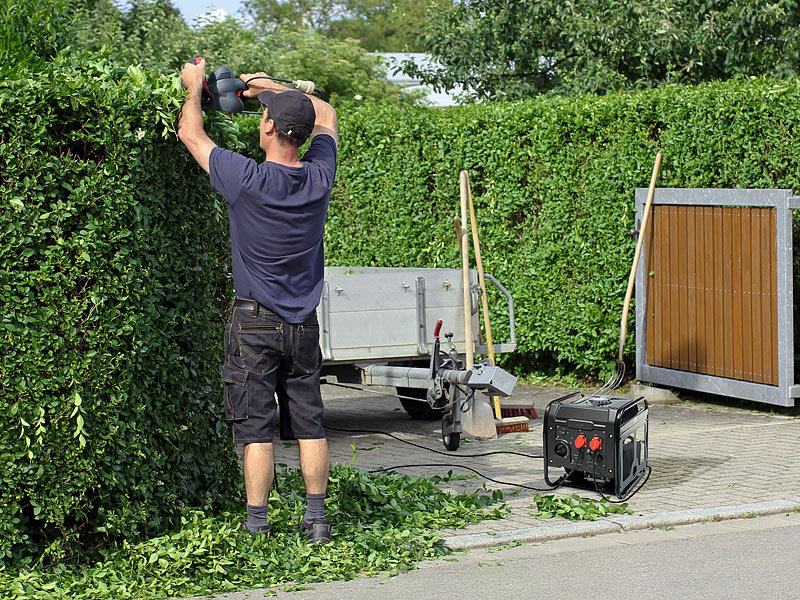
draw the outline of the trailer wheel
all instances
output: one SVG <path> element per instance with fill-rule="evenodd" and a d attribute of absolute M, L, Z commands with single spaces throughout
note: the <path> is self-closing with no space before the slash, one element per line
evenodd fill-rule
<path fill-rule="evenodd" d="M 442 411 L 431 408 L 427 401 L 427 390 L 419 388 L 396 387 L 397 394 L 401 396 L 407 396 L 413 398 L 420 398 L 421 402 L 404 398 L 400 398 L 400 403 L 410 417 L 415 420 L 434 420 L 442 417 L 443 413 Z"/>
<path fill-rule="evenodd" d="M 442 440 L 445 447 L 448 451 L 453 451 L 457 450 L 460 444 L 460 433 L 452 432 L 452 418 L 450 415 L 446 415 L 442 420 Z"/>

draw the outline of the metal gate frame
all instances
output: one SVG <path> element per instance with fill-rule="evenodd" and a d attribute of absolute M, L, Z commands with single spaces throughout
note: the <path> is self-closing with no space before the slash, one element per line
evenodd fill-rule
<path fill-rule="evenodd" d="M 636 275 L 636 376 L 638 380 L 680 388 L 781 406 L 794 406 L 796 398 L 800 397 L 800 386 L 795 385 L 794 361 L 792 210 L 800 209 L 800 197 L 794 196 L 790 190 L 675 188 L 656 188 L 653 199 L 653 205 L 747 207 L 772 208 L 776 209 L 777 233 L 777 304 L 778 382 L 777 386 L 649 365 L 647 361 L 646 319 L 647 309 L 646 271 L 647 267 L 646 244 L 642 247 L 643 255 L 640 260 Z M 636 188 L 635 193 L 637 231 L 639 230 L 648 192 L 648 188 Z"/>

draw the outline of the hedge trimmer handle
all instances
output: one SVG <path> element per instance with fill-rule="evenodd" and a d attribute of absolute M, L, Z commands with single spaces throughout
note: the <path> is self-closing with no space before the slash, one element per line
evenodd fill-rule
<path fill-rule="evenodd" d="M 209 105 L 212 100 L 211 96 L 211 92 L 208 86 L 208 80 L 204 75 L 203 84 L 203 88 L 201 98 L 201 104 L 205 107 Z M 203 57 L 195 57 L 197 58 L 192 58 L 188 61 L 190 64 L 197 65 L 202 58 Z"/>
<path fill-rule="evenodd" d="M 321 95 L 324 93 L 316 87 L 314 81 L 310 80 L 291 80 L 267 76 L 257 75 L 246 80 L 244 84 L 248 85 L 252 81 L 258 79 L 265 79 L 291 85 L 298 90 L 304 93 L 309 94 L 315 93 Z"/>

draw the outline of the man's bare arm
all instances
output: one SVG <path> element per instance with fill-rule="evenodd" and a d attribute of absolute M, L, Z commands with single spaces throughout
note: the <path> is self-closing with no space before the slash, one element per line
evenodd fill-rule
<path fill-rule="evenodd" d="M 312 130 L 311 137 L 322 134 L 326 134 L 332 137 L 338 147 L 338 120 L 336 110 L 328 103 L 310 94 L 306 94 L 311 100 L 315 110 L 316 118 L 314 129 Z M 248 83 L 248 89 L 243 92 L 243 96 L 247 98 L 256 98 L 259 92 L 267 90 L 280 92 L 292 89 L 281 84 L 267 79 L 258 79 Z M 264 72 L 249 74 L 241 74 L 240 77 L 245 82 L 252 77 L 263 76 L 267 76 Z"/>
<path fill-rule="evenodd" d="M 181 73 L 181 79 L 189 92 L 180 113 L 178 124 L 178 136 L 198 163 L 205 171 L 209 173 L 209 159 L 212 149 L 217 146 L 208 136 L 204 129 L 201 101 L 202 87 L 205 71 L 205 59 L 199 59 L 197 64 L 186 63 Z"/>

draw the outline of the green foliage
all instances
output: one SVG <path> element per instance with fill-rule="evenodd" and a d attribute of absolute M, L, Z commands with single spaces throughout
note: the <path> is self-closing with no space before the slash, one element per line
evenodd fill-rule
<path fill-rule="evenodd" d="M 522 98 L 544 92 L 569 93 L 600 93 L 624 89 L 654 87 L 666 83 L 694 84 L 740 76 L 796 77 L 800 60 L 800 4 L 795 0 L 729 0 L 721 3 L 702 0 L 657 0 L 648 3 L 600 0 L 568 1 L 477 0 L 444 4 L 427 23 L 425 48 L 440 61 L 440 66 L 420 72 L 426 81 L 450 89 L 458 82 L 471 87 L 477 98 L 505 99 Z"/>
<path fill-rule="evenodd" d="M 410 102 L 397 86 L 387 83 L 382 59 L 369 53 L 352 40 L 332 40 L 314 31 L 297 32 L 285 29 L 275 32 L 260 33 L 232 17 L 209 23 L 195 29 L 189 28 L 179 13 L 168 0 L 136 0 L 129 10 L 121 11 L 109 0 L 99 0 L 84 7 L 76 17 L 78 24 L 72 40 L 76 47 L 93 51 L 106 47 L 123 63 L 141 64 L 147 68 L 167 74 L 177 73 L 190 58 L 200 55 L 206 59 L 209 73 L 218 66 L 229 65 L 236 74 L 264 71 L 273 76 L 289 80 L 311 79 L 323 93 L 323 98 L 337 106 L 350 102 Z"/>
<path fill-rule="evenodd" d="M 596 500 L 581 497 L 577 494 L 573 494 L 568 497 L 563 497 L 551 495 L 536 494 L 533 507 L 537 509 L 539 518 L 548 518 L 559 517 L 570 520 L 584 520 L 593 521 L 611 514 L 632 514 L 633 510 L 629 509 L 627 503 L 617 504 L 610 504 L 606 499 Z"/>
<path fill-rule="evenodd" d="M 585 371 L 613 370 L 624 294 L 635 245 L 628 232 L 634 227 L 634 188 L 648 186 L 656 151 L 663 151 L 660 187 L 754 187 L 799 189 L 800 158 L 793 147 L 800 134 L 800 82 L 757 79 L 687 87 L 671 86 L 630 94 L 568 98 L 549 96 L 518 103 L 498 103 L 440 109 L 365 107 L 340 119 L 341 139 L 337 179 L 326 231 L 327 264 L 457 268 L 461 263 L 453 234 L 453 217 L 459 213 L 459 170 L 470 172 L 486 268 L 510 289 L 515 299 L 518 349 L 515 359 L 522 372 L 552 361 Z M 494 340 L 501 340 L 508 332 L 503 329 L 505 300 L 492 292 Z M 629 334 L 628 357 L 633 355 L 633 336 Z"/>
<path fill-rule="evenodd" d="M 189 29 L 178 10 L 167 0 L 134 0 L 123 12 L 113 0 L 86 1 L 78 11 L 76 19 L 78 24 L 73 43 L 78 48 L 95 52 L 105 48 L 113 52 L 120 62 L 141 64 L 151 70 L 174 73 L 190 58 L 199 55 L 196 43 L 200 38 L 199 34 Z"/>
<path fill-rule="evenodd" d="M 423 33 L 427 19 L 433 6 L 444 6 L 449 4 L 449 0 L 429 0 L 425 1 L 411 0 L 348 0 L 344 16 L 332 21 L 324 33 L 328 36 L 339 39 L 357 39 L 362 47 L 371 52 L 420 52 L 424 50 Z"/>
<path fill-rule="evenodd" d="M 187 511 L 178 530 L 140 543 L 125 542 L 101 550 L 98 557 L 84 558 L 78 564 L 64 563 L 40 571 L 29 567 L 0 570 L 0 598 L 69 599 L 125 598 L 148 599 L 202 595 L 281 585 L 348 579 L 361 575 L 392 574 L 411 568 L 421 560 L 450 553 L 437 536 L 436 529 L 459 527 L 488 518 L 501 518 L 502 508 L 486 508 L 495 500 L 485 495 L 450 495 L 426 480 L 394 474 L 371 475 L 346 465 L 333 465 L 326 511 L 333 525 L 333 542 L 324 546 L 309 545 L 296 529 L 305 508 L 305 491 L 299 471 L 286 469 L 278 476 L 279 494 L 273 492 L 269 517 L 273 532 L 266 538 L 237 530 L 243 515 L 228 512 L 212 518 L 199 511 Z"/>
<path fill-rule="evenodd" d="M 32 65 L 45 62 L 54 56 L 71 34 L 72 24 L 68 15 L 69 3 L 65 0 L 0 0 L 0 67 L 3 77 L 13 76 L 13 70 L 23 64 Z"/>
<path fill-rule="evenodd" d="M 244 0 L 245 9 L 251 17 L 255 28 L 267 34 L 279 31 L 298 31 L 311 29 L 327 38 L 341 40 L 356 39 L 364 50 L 381 52 L 422 51 L 421 37 L 429 10 L 434 6 L 444 7 L 448 0 L 429 0 L 422 2 L 415 0 L 302 0 L 291 2 L 276 0 Z"/>
<path fill-rule="evenodd" d="M 239 480 L 219 402 L 220 325 L 229 291 L 227 226 L 222 205 L 201 171 L 175 138 L 174 125 L 182 93 L 178 81 L 104 59 L 59 54 L 40 71 L 17 70 L 15 78 L 0 80 L 0 343 L 3 349 L 0 371 L 0 562 L 19 555 L 65 556 L 81 545 L 160 531 L 174 523 L 185 506 L 220 506 Z M 213 135 L 228 146 L 238 148 L 236 129 L 218 118 Z"/>

